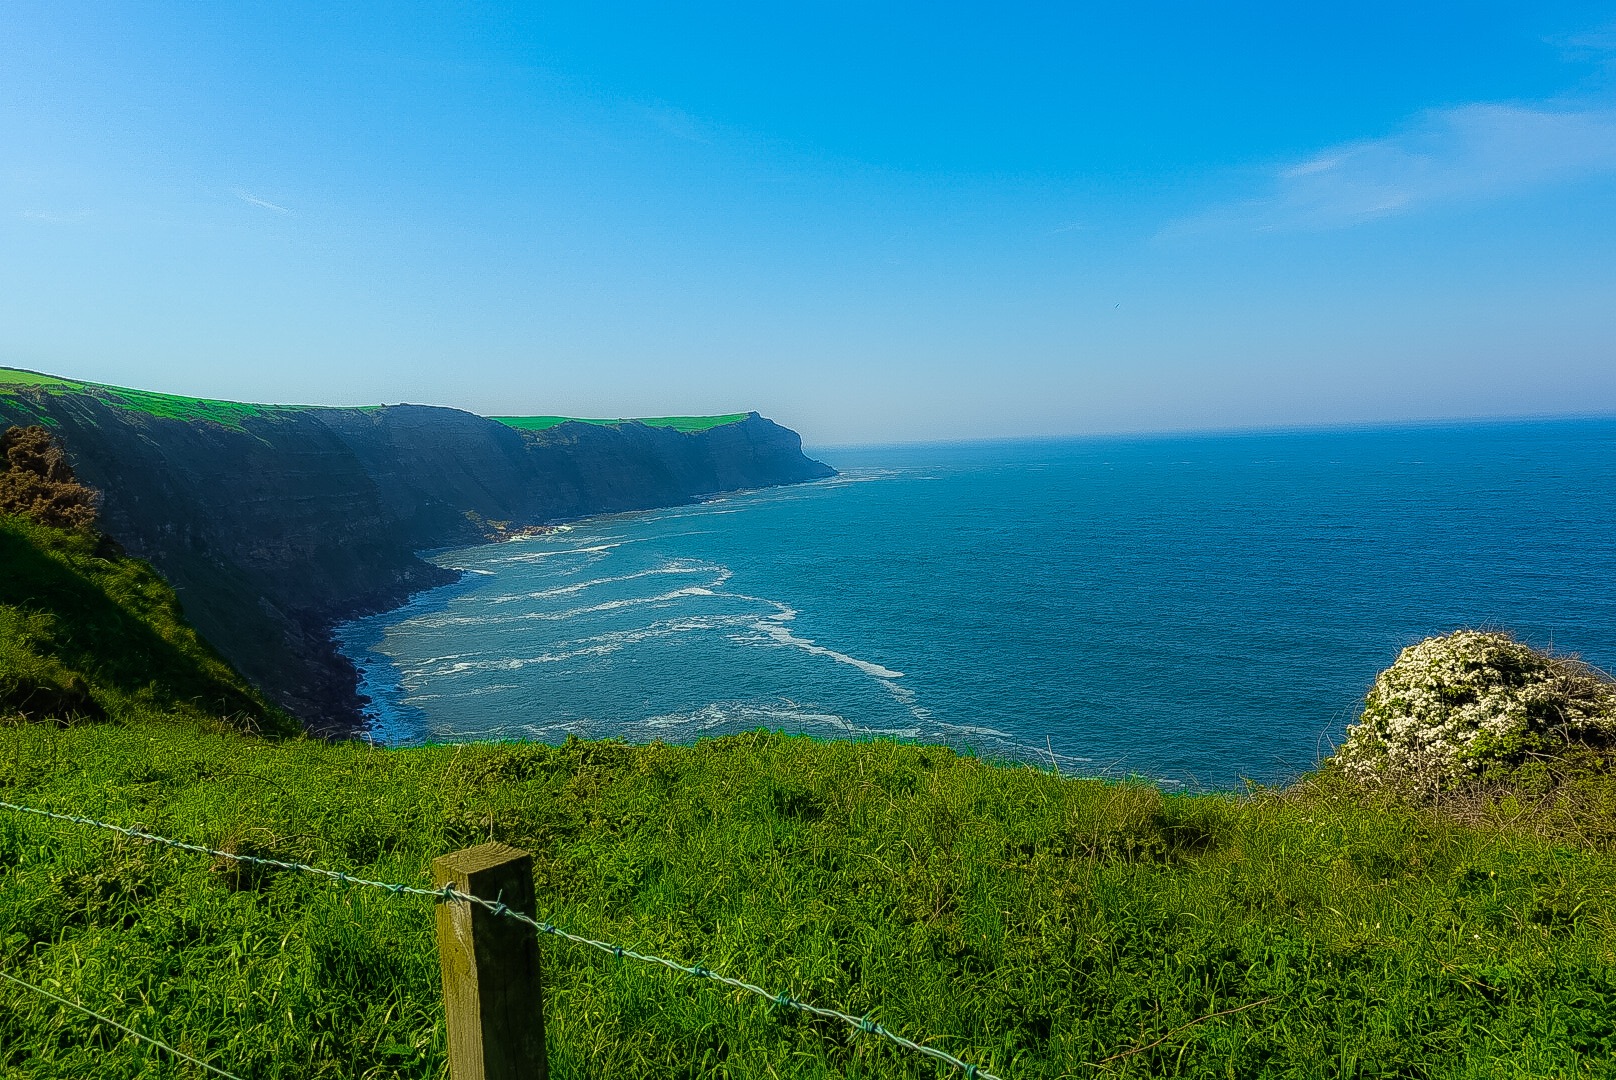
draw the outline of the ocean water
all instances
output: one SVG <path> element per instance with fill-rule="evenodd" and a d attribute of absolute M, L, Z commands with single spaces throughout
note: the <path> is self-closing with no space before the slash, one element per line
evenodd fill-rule
<path fill-rule="evenodd" d="M 676 741 L 763 727 L 826 736 L 925 740 L 1074 773 L 1139 775 L 1206 788 L 1281 781 L 1313 765 L 1340 738 L 1373 678 L 1406 644 L 1459 627 L 1497 628 L 1616 669 L 1616 421 L 1565 421 L 1221 436 L 987 443 L 819 451 L 842 475 L 815 484 L 740 494 L 685 508 L 584 520 L 541 536 L 435 555 L 464 580 L 340 631 L 374 701 L 371 737 L 388 745 L 489 738 L 558 741 L 569 735 Z"/>

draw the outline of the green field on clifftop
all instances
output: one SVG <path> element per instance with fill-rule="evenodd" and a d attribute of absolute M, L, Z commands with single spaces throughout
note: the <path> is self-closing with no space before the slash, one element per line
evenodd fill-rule
<path fill-rule="evenodd" d="M 239 430 L 244 419 L 313 407 L 246 403 L 160 393 L 59 378 L 19 369 L 0 368 L 0 401 L 10 398 L 15 403 L 25 405 L 28 394 L 65 395 L 85 395 L 105 404 L 161 418 L 191 421 L 208 421 Z M 40 417 L 43 422 L 49 423 L 48 417 Z"/>
<path fill-rule="evenodd" d="M 744 420 L 748 414 L 743 413 L 707 416 L 683 416 L 640 418 L 597 419 L 555 416 L 497 416 L 489 418 L 508 426 L 522 431 L 541 431 L 570 422 L 581 423 L 599 426 L 616 427 L 631 422 L 653 427 L 666 427 L 685 433 L 695 433 Z"/>
<path fill-rule="evenodd" d="M 76 392 L 82 391 L 88 384 L 77 382 L 26 370 L 0 367 L 0 393 L 19 387 L 36 387 L 51 391 Z"/>
<path fill-rule="evenodd" d="M 7 400 L 26 409 L 28 396 L 40 394 L 53 395 L 82 394 L 115 407 L 124 408 L 161 418 L 192 421 L 208 421 L 239 430 L 244 419 L 326 407 L 247 403 L 152 392 L 67 379 L 21 369 L 0 367 L 0 403 Z M 557 416 L 504 416 L 488 418 L 518 430 L 538 432 L 569 422 L 611 427 L 633 422 L 692 434 L 746 419 L 747 412 L 721 415 L 606 419 L 593 419 Z M 49 418 L 37 417 L 42 422 L 49 423 Z M 370 410 L 381 406 L 365 406 Z"/>

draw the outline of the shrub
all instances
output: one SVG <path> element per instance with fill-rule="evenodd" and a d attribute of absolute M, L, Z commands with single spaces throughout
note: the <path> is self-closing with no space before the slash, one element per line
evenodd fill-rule
<path fill-rule="evenodd" d="M 1530 761 L 1557 758 L 1573 747 L 1606 747 L 1616 740 L 1616 683 L 1575 658 L 1553 656 L 1528 647 L 1506 634 L 1462 630 L 1425 640 L 1402 651 L 1395 663 L 1376 678 L 1358 723 L 1351 725 L 1336 758 L 1344 770 L 1361 781 L 1434 792 L 1475 780 L 1496 778 Z"/>
<path fill-rule="evenodd" d="M 62 448 L 44 427 L 13 427 L 0 432 L 0 513 L 26 517 L 42 525 L 71 530 L 88 530 L 95 525 L 98 497 L 95 491 L 77 481 Z"/>

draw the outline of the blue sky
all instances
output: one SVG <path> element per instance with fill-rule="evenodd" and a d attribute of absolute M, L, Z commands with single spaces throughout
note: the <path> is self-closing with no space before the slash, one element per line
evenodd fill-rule
<path fill-rule="evenodd" d="M 618 416 L 757 409 L 801 430 L 810 443 L 1270 426 L 1431 418 L 1616 412 L 1616 3 L 1512 4 L 952 6 L 608 6 L 11 3 L 0 9 L 0 362 L 105 382 L 247 400 L 440 403 L 481 411 Z"/>

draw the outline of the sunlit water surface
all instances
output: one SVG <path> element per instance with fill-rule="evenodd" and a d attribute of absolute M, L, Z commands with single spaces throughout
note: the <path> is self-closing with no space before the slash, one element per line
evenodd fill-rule
<path fill-rule="evenodd" d="M 920 739 L 1075 772 L 1136 773 L 1197 786 L 1280 780 L 1310 766 L 1340 737 L 1376 672 L 1420 637 L 1462 626 L 1509 628 L 1531 643 L 1575 651 L 1608 670 L 1616 658 L 1616 421 L 1582 421 L 1206 437 L 1007 443 L 822 451 L 842 475 L 822 483 L 742 494 L 687 508 L 585 520 L 540 537 L 436 554 L 439 563 L 466 571 L 463 581 L 340 631 L 374 701 L 372 737 L 389 745 L 493 738 L 558 741 L 568 735 L 676 741 L 764 727 L 824 736 Z"/>

